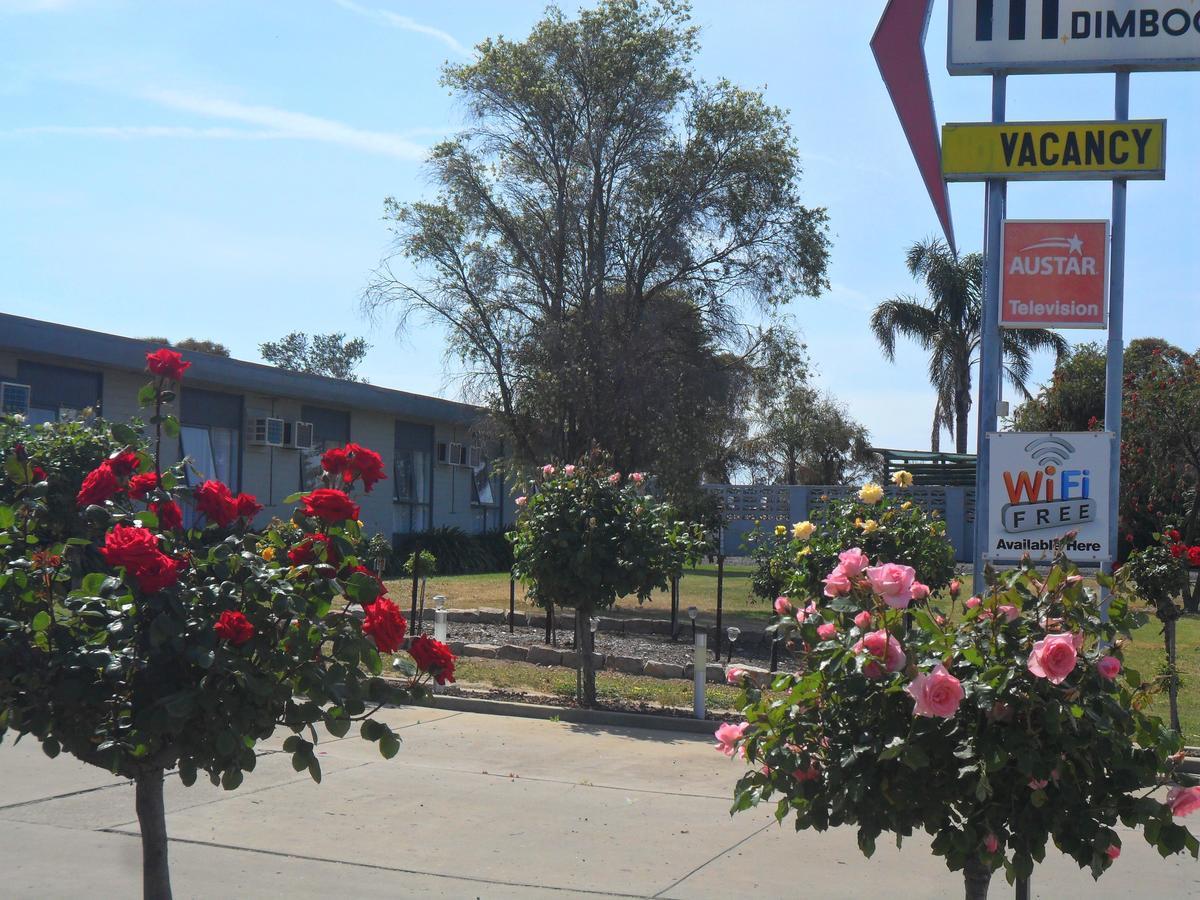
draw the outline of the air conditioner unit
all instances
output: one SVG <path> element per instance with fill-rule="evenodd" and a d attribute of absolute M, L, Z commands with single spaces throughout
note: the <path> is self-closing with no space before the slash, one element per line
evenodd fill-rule
<path fill-rule="evenodd" d="M 468 453 L 467 464 L 473 469 L 477 469 L 484 464 L 482 447 L 475 445 L 468 448 Z"/>
<path fill-rule="evenodd" d="M 457 466 L 465 465 L 466 457 L 465 448 L 463 444 L 459 443 L 450 443 L 448 446 L 448 461 L 450 465 Z"/>
<path fill-rule="evenodd" d="M 297 449 L 308 450 L 313 448 L 315 441 L 315 432 L 313 423 L 298 420 L 293 423 L 289 423 L 291 426 L 291 440 L 289 445 Z"/>
<path fill-rule="evenodd" d="M 252 445 L 276 447 L 283 447 L 285 443 L 285 422 L 282 418 L 266 417 L 260 417 L 252 419 L 252 426 L 247 441 Z"/>
<path fill-rule="evenodd" d="M 436 447 L 436 462 L 440 464 L 449 464 L 449 444 L 445 442 L 437 442 Z"/>
<path fill-rule="evenodd" d="M 16 414 L 23 415 L 28 415 L 31 396 L 31 387 L 25 384 L 6 382 L 0 382 L 0 412 L 6 415 Z"/>

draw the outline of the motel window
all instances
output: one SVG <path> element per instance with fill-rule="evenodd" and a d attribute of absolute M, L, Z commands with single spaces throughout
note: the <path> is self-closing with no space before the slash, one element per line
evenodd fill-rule
<path fill-rule="evenodd" d="M 31 386 L 28 421 L 35 423 L 51 422 L 74 417 L 82 410 L 89 409 L 99 412 L 102 393 L 102 377 L 100 373 L 22 360 L 18 362 L 17 382 Z"/>
<path fill-rule="evenodd" d="M 431 511 L 433 430 L 432 426 L 397 421 L 395 425 L 393 484 L 395 506 L 394 519 L 395 531 L 404 533 L 423 531 L 432 526 Z"/>
<path fill-rule="evenodd" d="M 189 484 L 196 484 L 211 479 L 219 480 L 235 491 L 240 490 L 240 457 L 242 422 L 242 400 L 240 396 L 215 392 L 194 388 L 184 388 L 180 395 L 180 434 L 181 454 L 190 460 L 186 473 Z"/>
<path fill-rule="evenodd" d="M 347 411 L 308 405 L 301 407 L 301 420 L 313 424 L 314 441 L 311 450 L 300 451 L 300 482 L 302 490 L 311 490 L 321 486 L 322 470 L 320 460 L 325 451 L 333 447 L 343 446 L 350 441 L 350 415 Z"/>

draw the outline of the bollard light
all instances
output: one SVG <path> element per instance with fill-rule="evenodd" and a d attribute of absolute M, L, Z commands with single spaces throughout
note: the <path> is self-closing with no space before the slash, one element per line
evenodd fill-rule
<path fill-rule="evenodd" d="M 687 614 L 691 620 L 693 641 L 695 640 L 696 634 L 696 622 L 698 614 L 698 608 L 695 606 L 689 606 L 687 609 Z"/>
<path fill-rule="evenodd" d="M 444 609 L 447 601 L 447 598 L 443 595 L 437 595 L 433 598 L 434 602 L 435 610 L 440 610 Z"/>
<path fill-rule="evenodd" d="M 694 633 L 695 646 L 693 667 L 694 671 L 694 717 L 703 720 L 705 716 L 705 696 L 707 669 L 707 636 L 705 632 Z"/>
<path fill-rule="evenodd" d="M 589 622 L 591 632 L 593 635 L 598 631 L 599 617 L 592 617 Z"/>
<path fill-rule="evenodd" d="M 727 635 L 729 643 L 727 655 L 727 664 L 731 661 L 733 646 L 739 637 L 741 632 L 739 627 L 733 626 L 729 626 L 727 629 Z"/>

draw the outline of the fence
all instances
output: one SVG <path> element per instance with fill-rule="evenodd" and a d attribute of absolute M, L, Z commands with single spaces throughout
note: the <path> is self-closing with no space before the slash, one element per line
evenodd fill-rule
<path fill-rule="evenodd" d="M 810 518 L 810 512 L 829 500 L 851 497 L 856 493 L 858 487 L 807 485 L 714 485 L 703 486 L 718 495 L 726 518 L 721 553 L 727 556 L 748 555 L 746 537 L 758 521 L 767 530 L 778 524 L 790 525 Z M 975 492 L 973 487 L 948 485 L 944 486 L 917 486 L 903 491 L 903 496 L 929 511 L 937 510 L 946 523 L 948 536 L 954 548 L 957 562 L 970 562 L 973 558 L 974 543 Z M 899 489 L 889 489 L 888 494 L 899 495 Z"/>

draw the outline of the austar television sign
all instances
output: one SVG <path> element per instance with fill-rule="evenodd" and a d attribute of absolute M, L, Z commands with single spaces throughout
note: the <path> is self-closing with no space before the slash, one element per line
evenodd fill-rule
<path fill-rule="evenodd" d="M 1112 560 L 1108 520 L 1112 434 L 1108 432 L 1062 433 L 1004 433 L 989 433 L 990 457 L 988 485 L 990 502 L 984 558 L 995 561 L 1016 561 L 1027 555 L 1035 559 L 1050 560 L 1060 547 L 1075 561 L 1098 563 Z"/>
<path fill-rule="evenodd" d="M 985 74 L 999 72 L 1047 73 L 1052 72 L 1101 72 L 1117 70 L 1179 70 L 1200 68 L 1200 6 L 1193 0 L 973 0 L 950 0 L 948 68 L 953 75 Z"/>
<path fill-rule="evenodd" d="M 1000 326 L 1010 328 L 1105 328 L 1107 323 L 1109 229 L 1107 221 L 1080 221 L 1006 220 L 1003 224 L 1001 248 Z"/>

